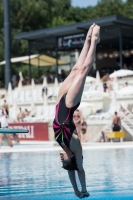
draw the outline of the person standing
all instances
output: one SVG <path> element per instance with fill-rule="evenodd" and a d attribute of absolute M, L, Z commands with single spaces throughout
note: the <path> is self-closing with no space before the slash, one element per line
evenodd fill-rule
<path fill-rule="evenodd" d="M 3 128 L 8 128 L 7 115 L 6 111 L 3 109 L 2 108 L 2 113 L 0 114 L 2 114 L 0 118 L 0 127 Z M 10 147 L 14 146 L 13 145 L 12 141 L 9 135 L 7 134 L 0 134 L 0 146 L 1 146 L 3 138 L 5 137 L 7 140 Z"/>
<path fill-rule="evenodd" d="M 19 112 L 17 116 L 17 118 L 18 122 L 22 122 L 24 117 L 24 113 L 21 108 L 19 108 Z"/>
<path fill-rule="evenodd" d="M 3 109 L 5 110 L 7 115 L 9 115 L 9 107 L 7 102 L 5 101 L 7 100 L 4 100 Z"/>

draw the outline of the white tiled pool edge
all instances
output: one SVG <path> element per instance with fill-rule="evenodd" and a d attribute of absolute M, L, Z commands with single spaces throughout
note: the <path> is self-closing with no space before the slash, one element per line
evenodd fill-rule
<path fill-rule="evenodd" d="M 27 144 L 20 146 L 22 145 L 14 146 L 15 147 L 2 146 L 0 149 L 0 153 L 18 152 L 31 152 L 48 151 L 57 151 L 61 150 L 61 147 L 57 146 L 53 146 L 57 143 L 53 142 L 49 143 L 42 142 L 41 144 L 40 142 L 35 144 L 36 143 L 28 143 L 27 141 Z M 96 149 L 112 149 L 129 148 L 133 148 L 133 142 L 126 142 L 122 143 L 84 143 L 82 147 L 83 147 L 83 150 L 89 149 L 88 150 L 94 149 L 98 150 Z"/>

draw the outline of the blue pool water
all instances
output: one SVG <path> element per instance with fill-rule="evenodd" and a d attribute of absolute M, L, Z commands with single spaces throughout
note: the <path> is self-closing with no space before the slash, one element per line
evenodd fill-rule
<path fill-rule="evenodd" d="M 4 153 L 0 153 L 0 200 L 67 200 L 71 199 L 75 200 L 78 199 L 74 194 L 70 183 L 67 175 L 67 171 L 63 170 L 61 166 L 59 155 L 59 151 L 53 151 L 47 152 L 38 152 Z M 83 150 L 84 160 L 84 166 L 86 173 L 86 179 L 88 191 L 90 192 L 90 200 L 98 199 L 102 200 L 124 200 L 133 199 L 133 149 L 104 149 L 102 150 L 96 149 L 92 150 Z"/>

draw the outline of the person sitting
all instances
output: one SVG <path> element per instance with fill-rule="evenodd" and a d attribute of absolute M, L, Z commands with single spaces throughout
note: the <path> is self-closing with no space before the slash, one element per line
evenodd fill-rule
<path fill-rule="evenodd" d="M 29 116 L 29 112 L 26 108 L 23 114 L 24 114 L 24 118 L 25 117 Z"/>
<path fill-rule="evenodd" d="M 19 112 L 17 116 L 17 118 L 18 122 L 22 122 L 24 117 L 24 114 L 21 108 L 19 108 Z"/>
<path fill-rule="evenodd" d="M 121 129 L 121 120 L 117 113 L 118 112 L 115 112 L 112 120 L 112 128 L 113 132 L 118 131 L 122 130 Z"/>

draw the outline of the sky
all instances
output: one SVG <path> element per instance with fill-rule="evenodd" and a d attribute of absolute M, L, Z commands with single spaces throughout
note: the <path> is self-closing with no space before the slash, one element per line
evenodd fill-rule
<path fill-rule="evenodd" d="M 72 0 L 72 6 L 77 7 L 75 6 L 81 7 L 94 6 L 97 4 L 98 0 Z M 125 1 L 127 0 L 122 0 Z"/>

